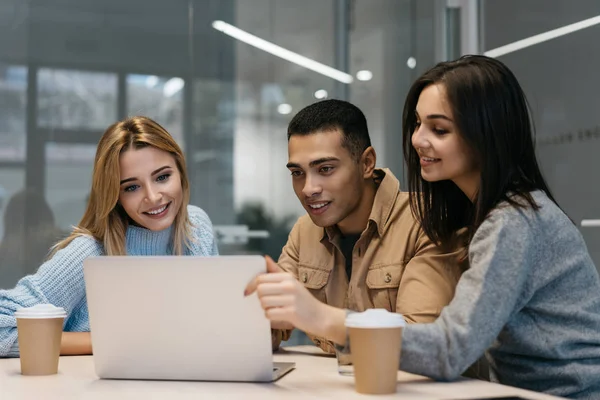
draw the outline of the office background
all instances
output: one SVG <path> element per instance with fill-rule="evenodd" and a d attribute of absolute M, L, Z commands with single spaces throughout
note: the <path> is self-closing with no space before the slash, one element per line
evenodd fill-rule
<path fill-rule="evenodd" d="M 211 0 L 0 0 L 0 271 L 0 288 L 12 287 L 18 278 L 37 269 L 51 244 L 65 235 L 79 220 L 86 205 L 96 144 L 108 124 L 130 115 L 148 115 L 169 129 L 186 152 L 192 191 L 191 202 L 205 209 L 217 229 L 221 254 L 264 253 L 277 257 L 292 225 L 303 212 L 293 192 L 287 168 L 286 124 L 298 110 L 320 98 L 344 98 L 358 105 L 367 116 L 379 166 L 390 167 L 399 177 L 404 173 L 401 151 L 401 115 L 405 93 L 414 79 L 434 63 L 468 53 L 483 53 L 517 41 L 600 15 L 598 0 Z M 538 155 L 555 197 L 577 225 L 583 218 L 600 218 L 600 196 L 597 154 L 600 149 L 599 52 L 600 25 L 593 26 L 499 56 L 517 75 L 529 96 L 538 132 Z M 281 58 L 227 34 L 225 26 L 236 28 L 352 76 L 352 83 L 346 83 Z M 581 228 L 596 265 L 600 265 L 600 229 Z"/>

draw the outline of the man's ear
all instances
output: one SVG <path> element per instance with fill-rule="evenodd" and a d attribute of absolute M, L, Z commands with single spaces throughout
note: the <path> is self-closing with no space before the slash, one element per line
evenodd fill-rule
<path fill-rule="evenodd" d="M 365 149 L 361 156 L 360 163 L 362 170 L 364 179 L 371 179 L 373 176 L 374 170 L 376 166 L 376 154 L 375 150 L 371 145 L 366 149 Z"/>

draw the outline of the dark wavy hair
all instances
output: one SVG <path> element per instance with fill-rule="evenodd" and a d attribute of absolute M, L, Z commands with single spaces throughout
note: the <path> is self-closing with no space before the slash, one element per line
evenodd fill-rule
<path fill-rule="evenodd" d="M 541 190 L 556 203 L 542 175 L 535 154 L 534 129 L 525 95 L 515 76 L 502 62 L 485 56 L 469 55 L 454 61 L 439 63 L 416 80 L 408 92 L 403 111 L 403 147 L 406 163 L 412 211 L 421 222 L 424 230 L 432 240 L 439 244 L 449 244 L 458 230 L 465 227 L 469 229 L 469 239 L 491 211 L 501 202 L 505 201 L 516 207 L 532 206 L 535 210 L 539 208 L 529 192 Z M 421 93 L 427 87 L 434 84 L 443 84 L 457 130 L 473 154 L 481 174 L 478 191 L 473 202 L 451 181 L 426 182 L 422 177 L 419 157 L 410 140 L 416 127 L 416 106 Z"/>

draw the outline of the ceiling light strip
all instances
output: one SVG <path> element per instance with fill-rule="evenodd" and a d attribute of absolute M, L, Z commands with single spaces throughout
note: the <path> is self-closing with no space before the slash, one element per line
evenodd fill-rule
<path fill-rule="evenodd" d="M 289 50 L 251 34 L 223 21 L 216 20 L 212 24 L 213 28 L 229 36 L 276 56 L 306 68 L 344 83 L 349 84 L 353 82 L 352 75 L 328 66 Z"/>
<path fill-rule="evenodd" d="M 599 24 L 600 24 L 600 16 L 594 17 L 552 30 L 536 35 L 484 52 L 484 55 L 491 57 L 498 57 L 556 38 L 583 29 Z"/>

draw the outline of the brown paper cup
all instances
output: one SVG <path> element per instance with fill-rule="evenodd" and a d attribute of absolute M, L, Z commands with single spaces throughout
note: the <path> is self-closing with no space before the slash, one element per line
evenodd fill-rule
<path fill-rule="evenodd" d="M 357 392 L 365 394 L 388 394 L 395 393 L 397 389 L 397 378 L 401 348 L 402 327 L 357 328 L 349 327 L 350 345 L 354 367 L 355 385 Z"/>
<path fill-rule="evenodd" d="M 49 375 L 57 373 L 59 360 L 64 317 L 56 318 L 17 318 L 18 339 L 20 355 L 21 371 L 22 375 Z"/>

